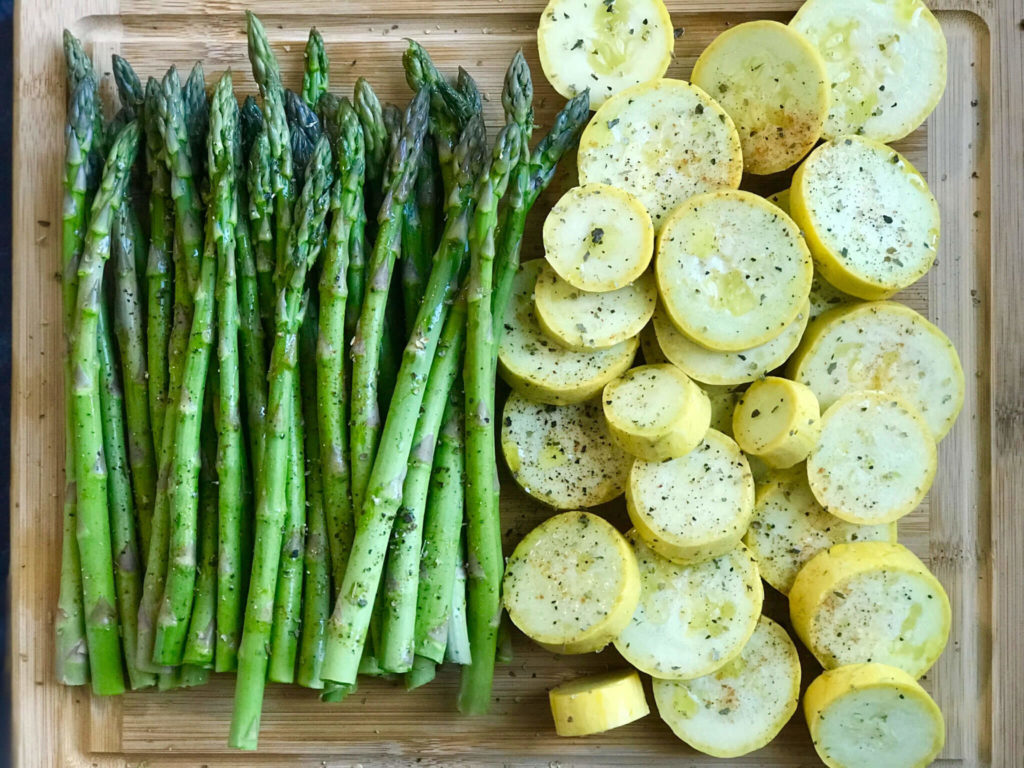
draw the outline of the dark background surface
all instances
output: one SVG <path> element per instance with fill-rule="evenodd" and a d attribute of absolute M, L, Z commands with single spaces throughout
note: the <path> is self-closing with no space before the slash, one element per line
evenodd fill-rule
<path fill-rule="evenodd" d="M 2 684 L 0 688 L 0 765 L 11 765 L 11 740 L 10 736 L 11 708 L 9 637 L 10 624 L 9 607 L 9 560 L 10 556 L 9 515 L 10 447 L 11 316 L 11 197 L 12 193 L 11 154 L 13 64 L 13 0 L 0 0 L 0 570 L 4 585 L 0 599 L 0 658 L 2 662 Z"/>

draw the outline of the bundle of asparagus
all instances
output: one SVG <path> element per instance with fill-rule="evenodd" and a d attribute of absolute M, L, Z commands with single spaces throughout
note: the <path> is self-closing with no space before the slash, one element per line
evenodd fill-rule
<path fill-rule="evenodd" d="M 368 81 L 359 79 L 351 99 L 331 93 L 325 42 L 311 30 L 301 91 L 286 90 L 263 25 L 248 14 L 249 55 L 263 105 L 250 96 L 239 106 L 227 71 L 208 99 L 200 63 L 182 86 L 175 68 L 143 85 L 129 63 L 115 56 L 113 70 L 122 106 L 107 125 L 92 64 L 78 40 L 65 33 L 69 85 L 62 262 L 67 434 L 63 554 L 57 622 L 58 677 L 69 686 L 91 682 L 96 694 L 202 684 L 210 671 L 238 673 L 230 746 L 256 748 L 265 681 L 295 682 L 337 702 L 354 689 L 359 674 L 402 675 L 409 689 L 427 683 L 445 660 L 464 666 L 457 706 L 467 714 L 487 711 L 496 656 L 502 567 L 493 417 L 497 346 L 528 212 L 588 117 L 587 93 L 571 99 L 533 152 L 532 82 L 521 52 L 508 68 L 502 99 L 507 122 L 488 149 L 479 90 L 467 71 L 446 80 L 421 46 L 411 41 L 402 61 L 413 96 L 404 110 L 381 105 Z"/>

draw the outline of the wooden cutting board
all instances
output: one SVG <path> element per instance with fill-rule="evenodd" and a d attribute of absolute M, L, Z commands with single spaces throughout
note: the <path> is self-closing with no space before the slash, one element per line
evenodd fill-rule
<path fill-rule="evenodd" d="M 499 84 L 512 51 L 523 45 L 534 71 L 538 123 L 545 129 L 562 101 L 545 82 L 536 58 L 535 29 L 544 0 L 387 0 L 251 0 L 22 0 L 16 10 L 15 76 L 11 576 L 14 747 L 20 766 L 43 766 L 486 765 L 712 765 L 720 762 L 695 753 L 676 739 L 655 715 L 599 737 L 560 740 L 553 734 L 545 690 L 583 671 L 622 666 L 614 651 L 577 658 L 554 657 L 517 636 L 514 661 L 497 669 L 493 714 L 468 720 L 454 713 L 455 674 L 449 671 L 413 694 L 381 681 L 367 682 L 342 705 L 324 705 L 306 690 L 276 686 L 268 688 L 259 754 L 230 753 L 225 747 L 234 684 L 221 678 L 200 689 L 162 694 L 146 692 L 105 700 L 57 684 L 54 673 L 53 621 L 59 572 L 63 437 L 58 262 L 65 86 L 60 37 L 63 26 L 82 38 L 105 74 L 115 51 L 129 58 L 144 77 L 203 59 L 209 83 L 230 65 L 241 93 L 255 90 L 248 68 L 242 10 L 248 6 L 264 19 L 289 84 L 297 87 L 306 32 L 315 23 L 328 42 L 332 90 L 349 92 L 357 74 L 369 77 L 385 100 L 404 102 L 409 96 L 399 66 L 404 37 L 418 38 L 446 71 L 463 64 L 480 81 L 491 126 L 500 121 Z M 953 623 L 949 646 L 925 682 L 946 714 L 947 738 L 941 765 L 1024 765 L 1024 517 L 1018 509 L 1024 496 L 1024 125 L 1024 0 L 935 0 L 949 44 L 949 86 L 928 125 L 898 145 L 926 173 L 942 209 L 943 231 L 937 268 L 901 298 L 929 316 L 955 341 L 967 375 L 967 397 L 959 422 L 940 446 L 940 470 L 927 504 L 900 524 L 900 538 L 931 565 L 952 598 Z M 724 27 L 755 18 L 787 19 L 800 4 L 794 0 L 668 0 L 678 38 L 669 76 L 687 78 L 696 55 Z M 737 765 L 813 765 L 818 763 L 799 713 L 775 742 Z M 501 502 L 508 545 L 548 514 L 518 491 L 506 475 Z M 575 176 L 570 160 L 533 216 L 527 254 L 538 255 L 536 230 L 551 201 Z M 754 184 L 755 191 L 774 192 L 789 182 L 778 176 Z M 768 599 L 765 611 L 784 620 L 784 602 Z M 624 521 L 621 503 L 603 510 L 614 520 Z"/>

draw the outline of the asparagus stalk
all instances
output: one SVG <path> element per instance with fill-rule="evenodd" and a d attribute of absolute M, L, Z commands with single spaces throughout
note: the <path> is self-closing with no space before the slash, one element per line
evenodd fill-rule
<path fill-rule="evenodd" d="M 384 195 L 384 178 L 387 165 L 389 148 L 387 127 L 384 122 L 382 107 L 370 83 L 364 78 L 360 77 L 356 82 L 354 90 L 354 107 L 359 117 L 364 136 L 366 162 L 365 179 L 365 190 L 366 216 L 375 223 Z"/>
<path fill-rule="evenodd" d="M 144 118 L 146 171 L 150 178 L 149 216 L 150 234 L 146 273 L 147 285 L 147 318 L 146 322 L 147 370 L 150 419 L 154 448 L 158 452 L 162 447 L 163 428 L 168 396 L 168 346 L 172 323 L 173 303 L 172 269 L 173 209 L 170 187 L 170 175 L 163 156 L 163 142 L 159 121 L 160 82 L 153 78 L 148 79 L 145 93 Z M 142 537 L 144 557 L 148 555 L 149 531 Z"/>
<path fill-rule="evenodd" d="M 322 131 L 318 117 L 311 107 L 304 101 L 300 95 L 290 90 L 285 90 L 285 112 L 289 127 L 294 171 L 294 186 L 300 189 L 304 181 L 305 170 L 310 161 L 315 143 Z"/>
<path fill-rule="evenodd" d="M 343 683 L 353 683 L 357 673 L 394 518 L 402 499 L 402 487 L 424 391 L 424 383 L 429 373 L 441 332 L 449 301 L 454 293 L 465 249 L 467 217 L 457 215 L 450 218 L 414 331 L 405 349 L 395 391 L 394 405 L 389 410 L 368 486 L 365 503 L 357 520 L 356 535 L 345 576 L 329 627 L 323 674 L 325 679 Z M 469 176 L 480 130 L 469 129 L 457 149 L 465 177 Z M 425 107 L 425 91 L 416 96 Z"/>
<path fill-rule="evenodd" d="M 215 182 L 220 193 L 211 203 L 211 213 L 219 225 L 213 229 L 217 264 L 216 297 L 217 312 L 216 337 L 217 360 L 216 455 L 215 459 L 217 540 L 216 561 L 216 670 L 231 671 L 235 668 L 243 614 L 242 581 L 244 503 L 243 498 L 244 452 L 239 341 L 240 333 L 239 282 L 235 257 L 240 251 L 238 233 L 248 229 L 238 227 L 240 133 L 237 118 L 218 114 L 219 109 L 238 115 L 229 80 L 216 91 L 212 125 L 217 134 L 211 133 L 211 139 L 217 142 L 213 148 L 218 174 L 224 175 Z M 250 304 L 247 308 L 249 325 L 246 334 L 259 333 L 250 324 L 259 325 L 258 313 Z M 259 350 L 249 349 L 252 355 L 262 354 L 262 338 L 249 340 L 249 345 L 258 344 Z M 258 399 L 263 384 L 259 383 L 254 399 Z M 266 373 L 261 370 L 255 375 L 262 377 Z"/>
<path fill-rule="evenodd" d="M 229 745 L 234 748 L 255 749 L 257 745 L 263 694 L 266 681 L 270 640 L 286 509 L 286 480 L 289 432 L 292 424 L 298 332 L 301 319 L 301 302 L 306 275 L 317 255 L 316 243 L 322 235 L 331 182 L 330 147 L 327 137 L 321 137 L 314 153 L 314 167 L 318 171 L 309 175 L 296 206 L 301 215 L 284 252 L 290 255 L 278 264 L 281 288 L 275 310 L 277 330 L 270 362 L 267 422 L 261 469 L 258 475 L 257 524 L 252 570 L 242 639 L 239 651 L 239 664 Z"/>
<path fill-rule="evenodd" d="M 96 88 L 92 77 L 81 80 L 71 94 L 65 135 L 66 147 L 64 177 L 64 195 L 61 251 L 62 315 L 64 333 L 65 449 L 65 487 L 62 523 L 62 552 L 59 596 L 55 626 L 57 678 L 65 685 L 82 685 L 88 682 L 89 672 L 82 590 L 82 572 L 76 535 L 77 523 L 74 432 L 72 347 L 77 298 L 77 273 L 83 244 L 86 222 L 87 196 L 91 193 L 88 172 L 88 158 L 94 138 L 93 115 L 96 110 Z"/>
<path fill-rule="evenodd" d="M 539 196 L 551 181 L 558 163 L 564 153 L 577 142 L 580 133 L 590 117 L 588 90 L 571 98 L 558 114 L 551 129 L 534 150 L 530 157 L 528 174 L 520 167 L 502 215 L 499 249 L 495 259 L 492 310 L 493 331 L 495 340 L 494 355 L 496 359 L 506 309 L 512 292 L 513 281 L 519 265 L 519 255 L 528 213 Z"/>
<path fill-rule="evenodd" d="M 170 484 L 177 444 L 175 427 L 193 318 L 195 298 L 191 273 L 199 274 L 203 244 L 202 211 L 194 180 L 182 90 L 176 70 L 173 66 L 162 80 L 156 120 L 163 142 L 162 156 L 169 170 L 171 195 L 174 205 L 174 302 L 172 323 L 168 340 L 168 383 L 158 462 L 157 486 L 146 571 L 139 614 L 137 663 L 148 671 L 165 672 L 165 666 L 153 660 L 157 615 L 164 592 L 168 565 L 170 526 Z"/>
<path fill-rule="evenodd" d="M 138 148 L 140 127 L 133 121 L 118 134 L 105 165 L 100 187 L 92 204 L 89 227 L 78 266 L 75 328 L 72 347 L 73 373 L 73 403 L 77 508 L 77 535 L 81 564 L 86 631 L 93 689 L 100 696 L 124 692 L 112 556 L 112 547 L 107 492 L 108 476 L 102 436 L 98 349 L 98 324 L 101 305 L 103 268 L 110 254 L 110 232 L 112 221 L 122 201 Z"/>
<path fill-rule="evenodd" d="M 131 487 L 134 499 L 134 512 L 138 519 L 138 532 L 143 548 L 148 548 L 155 495 L 156 477 L 156 460 L 150 420 L 146 349 L 146 334 L 141 290 L 136 269 L 136 251 L 143 249 L 143 243 L 136 238 L 137 221 L 134 227 L 131 221 L 135 216 L 126 200 L 115 219 L 113 245 L 115 275 L 114 292 L 114 328 L 119 348 L 124 386 L 128 448 L 128 461 L 131 468 Z M 136 643 L 135 632 L 131 632 L 131 643 Z"/>
<path fill-rule="evenodd" d="M 330 612 L 331 598 L 331 559 L 329 553 L 329 531 L 321 471 L 321 439 L 318 421 L 318 392 L 308 385 L 301 392 L 303 419 L 305 423 L 306 494 L 308 531 L 305 545 L 302 614 L 297 680 L 301 686 L 320 690 L 325 687 L 320 674 L 323 660 L 326 623 Z M 307 382 L 318 377 L 318 320 L 316 301 L 309 301 L 300 331 L 299 367 L 302 376 Z"/>
<path fill-rule="evenodd" d="M 367 273 L 369 280 L 351 350 L 353 362 L 352 385 L 352 432 L 351 455 L 352 493 L 354 509 L 361 510 L 376 452 L 381 424 L 378 396 L 380 368 L 380 345 L 385 326 L 385 310 L 395 262 L 398 253 L 401 227 L 401 211 L 412 190 L 426 124 L 427 92 L 421 90 L 409 105 L 403 123 L 403 135 L 391 160 L 390 181 L 378 218 L 379 230 Z"/>
<path fill-rule="evenodd" d="M 294 682 L 300 627 L 305 548 L 306 500 L 304 435 L 305 431 L 301 399 L 302 379 L 301 369 L 296 372 L 293 394 L 292 424 L 289 432 L 288 465 L 286 484 L 286 511 L 278 580 L 275 597 L 273 622 L 271 633 L 268 679 L 273 682 L 288 683 Z"/>
<path fill-rule="evenodd" d="M 136 663 L 136 644 L 137 616 L 142 579 L 125 437 L 124 400 L 116 362 L 106 306 L 101 302 L 97 331 L 101 411 L 104 453 L 108 464 L 108 501 L 110 512 L 111 541 L 114 555 L 114 575 L 125 658 L 130 687 L 135 690 L 151 686 L 157 682 L 155 676 L 139 669 Z M 122 203 L 122 211 L 127 203 Z"/>
<path fill-rule="evenodd" d="M 88 153 L 87 173 L 90 187 L 95 188 L 99 183 L 104 166 L 104 153 L 108 137 L 105 128 L 103 111 L 97 90 L 99 85 L 99 78 L 94 69 L 91 58 L 87 55 L 81 42 L 65 28 L 63 35 L 63 48 L 68 79 L 68 93 L 73 94 L 83 80 L 90 78 L 94 92 L 94 106 L 91 113 L 93 140 Z"/>
<path fill-rule="evenodd" d="M 402 249 L 402 294 L 406 324 L 405 333 L 410 334 L 417 314 L 431 267 L 431 259 L 437 244 L 435 227 L 439 218 L 440 201 L 436 181 L 435 166 L 438 162 L 435 142 L 429 134 L 425 138 L 417 175 L 415 195 L 410 197 L 405 206 L 401 239 Z"/>
<path fill-rule="evenodd" d="M 271 338 L 274 327 L 274 308 L 276 300 L 273 278 L 276 255 L 274 246 L 272 158 L 266 125 L 264 123 L 256 135 L 247 158 L 248 163 L 247 184 L 249 199 L 248 214 L 252 231 L 254 260 L 257 277 L 260 313 L 265 338 Z"/>
<path fill-rule="evenodd" d="M 142 116 L 145 98 L 145 90 L 137 74 L 129 62 L 115 53 L 112 57 L 112 71 L 120 102 L 123 108 L 128 110 L 129 119 L 136 119 Z"/>
<path fill-rule="evenodd" d="M 219 438 L 218 433 L 222 415 L 215 412 L 219 409 L 221 384 L 217 370 L 214 366 L 209 372 L 208 380 L 211 396 L 204 400 L 200 441 L 200 464 L 198 488 L 198 526 L 199 530 L 197 552 L 198 561 L 194 601 L 187 634 L 183 659 L 183 684 L 199 684 L 193 678 L 193 673 L 184 674 L 191 667 L 207 670 L 214 668 L 215 653 L 221 632 L 217 617 L 219 611 L 218 500 L 224 496 L 223 485 L 218 486 Z"/>
<path fill-rule="evenodd" d="M 421 571 L 421 551 L 438 543 L 427 543 L 424 538 L 424 518 L 435 453 L 450 392 L 461 368 L 463 343 L 465 336 L 465 301 L 461 298 L 448 315 L 430 372 L 419 418 L 417 423 L 402 494 L 402 505 L 398 511 L 386 562 L 384 601 L 383 649 L 380 655 L 382 667 L 391 671 L 406 671 L 414 666 L 415 638 L 418 613 L 418 590 Z M 459 529 L 462 504 L 460 497 L 457 509 L 450 516 L 455 535 Z"/>
<path fill-rule="evenodd" d="M 430 682 L 436 677 L 436 662 L 421 656 L 417 656 L 414 661 L 413 665 L 405 677 L 405 684 L 406 690 L 413 690 Z"/>
<path fill-rule="evenodd" d="M 467 577 L 465 559 L 465 536 L 461 537 L 459 545 L 458 558 L 455 564 L 452 588 L 451 602 L 447 630 L 447 639 L 444 651 L 445 661 L 464 666 L 470 665 L 472 661 L 470 638 L 467 620 Z"/>
<path fill-rule="evenodd" d="M 201 419 L 215 326 L 215 297 L 219 248 L 234 248 L 222 242 L 225 237 L 233 238 L 234 188 L 234 157 L 232 142 L 237 130 L 237 109 L 229 71 L 221 79 L 215 91 L 208 138 L 208 164 L 213 177 L 213 196 L 207 215 L 205 244 L 200 275 L 194 297 L 194 309 L 178 399 L 172 402 L 175 455 L 168 485 L 170 504 L 170 535 L 167 576 L 157 622 L 153 654 L 154 663 L 172 665 L 181 663 L 193 601 L 197 570 L 196 553 L 198 534 L 197 525 Z"/>
<path fill-rule="evenodd" d="M 340 102 L 326 125 L 334 143 L 338 172 L 331 198 L 332 221 L 319 286 L 319 316 L 315 374 L 316 381 L 318 450 L 322 469 L 323 503 L 327 512 L 327 527 L 331 566 L 334 581 L 340 588 L 354 531 L 354 517 L 350 495 L 347 418 L 348 394 L 345 385 L 346 334 L 345 327 L 348 304 L 349 251 L 353 241 L 352 228 L 361 212 L 365 165 L 363 135 L 356 113 L 348 102 Z"/>
<path fill-rule="evenodd" d="M 183 87 L 182 95 L 184 116 L 187 133 L 194 179 L 198 190 L 206 180 L 206 144 L 210 118 L 210 108 L 205 89 L 205 77 L 202 63 L 197 61 L 193 66 Z"/>
<path fill-rule="evenodd" d="M 263 431 L 266 415 L 267 382 L 266 341 L 262 319 L 263 301 L 260 292 L 260 275 L 257 268 L 254 248 L 249 223 L 249 198 L 243 162 L 250 154 L 262 129 L 262 115 L 251 96 L 247 98 L 239 114 L 241 127 L 239 139 L 234 142 L 236 210 L 235 238 L 239 320 L 241 380 L 248 436 L 248 452 L 254 466 L 258 466 L 262 451 Z M 238 598 L 240 607 L 238 626 L 240 632 L 244 590 L 240 589 Z M 243 479 L 247 479 L 248 472 L 243 472 Z M 272 280 L 268 280 L 268 287 L 272 286 Z"/>
<path fill-rule="evenodd" d="M 400 274 L 400 270 L 392 270 L 391 285 L 388 290 L 383 329 L 380 345 L 378 384 L 378 402 L 379 410 L 386 413 L 392 399 L 400 361 L 401 349 L 405 341 Z M 402 111 L 392 104 L 387 104 L 383 110 L 384 121 L 388 131 L 389 159 L 396 151 L 402 132 Z M 398 257 L 402 254 L 401 231 L 400 227 L 397 241 L 399 246 Z M 386 170 L 383 182 L 386 188 L 392 182 Z M 374 632 L 375 643 L 379 633 Z M 401 209 L 404 216 L 405 205 Z M 414 196 L 411 190 L 410 199 Z M 375 626 L 379 629 L 379 621 Z"/>
<path fill-rule="evenodd" d="M 494 425 L 494 397 L 493 326 L 491 314 L 493 267 L 498 204 L 520 152 L 521 131 L 513 122 L 504 128 L 500 138 L 508 145 L 503 153 L 494 156 L 490 175 L 481 178 L 476 191 L 477 206 L 470 238 L 471 261 L 467 297 L 467 344 L 464 377 L 466 401 L 466 474 L 467 546 L 471 567 L 468 573 L 467 607 L 472 663 L 463 670 L 458 702 L 460 711 L 470 714 L 486 712 L 489 707 L 498 620 L 500 616 L 500 583 L 503 567 L 498 509 Z"/>
<path fill-rule="evenodd" d="M 310 107 L 316 107 L 321 96 L 329 90 L 329 62 L 324 45 L 323 37 L 314 26 L 310 31 L 304 54 L 305 63 L 302 90 L 302 97 Z"/>
<path fill-rule="evenodd" d="M 415 654 L 440 663 L 444 660 L 449 620 L 464 508 L 463 391 L 461 386 L 450 387 L 444 409 L 442 426 L 431 472 L 424 521 L 422 555 L 420 560 L 415 620 Z M 449 356 L 461 368 L 461 354 L 465 336 L 466 307 L 463 301 L 455 305 L 446 323 L 443 340 L 456 354 Z"/>
<path fill-rule="evenodd" d="M 290 133 L 285 110 L 285 96 L 277 60 L 272 51 L 263 25 L 251 11 L 247 11 L 247 24 L 249 55 L 254 76 L 264 100 L 264 109 L 270 155 L 277 265 L 283 264 L 288 258 L 287 250 L 292 222 L 295 191 Z"/>

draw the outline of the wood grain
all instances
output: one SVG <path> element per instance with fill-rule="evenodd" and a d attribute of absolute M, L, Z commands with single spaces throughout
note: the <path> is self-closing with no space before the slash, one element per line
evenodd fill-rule
<path fill-rule="evenodd" d="M 84 690 L 61 688 L 54 678 L 52 625 L 58 580 L 62 439 L 58 262 L 64 83 L 59 33 L 65 25 L 81 36 L 105 72 L 114 51 L 129 58 L 143 75 L 159 75 L 170 62 L 185 67 L 202 57 L 210 80 L 231 66 L 240 93 L 254 91 L 245 55 L 242 8 L 251 7 L 265 19 L 288 82 L 297 84 L 307 27 L 315 23 L 328 43 L 333 91 L 349 91 L 357 74 L 368 75 L 384 98 L 402 103 L 409 95 L 398 63 L 405 36 L 419 39 L 446 70 L 464 64 L 481 83 L 490 126 L 501 121 L 498 95 L 505 63 L 521 44 L 535 72 L 538 123 L 546 127 L 562 101 L 542 79 L 533 34 L 543 1 L 461 2 L 450 0 L 306 0 L 288 3 L 277 0 L 36 0 L 16 8 L 15 50 L 13 339 L 11 535 L 12 667 L 17 764 L 31 766 L 479 765 L 715 765 L 676 740 L 656 716 L 597 738 L 560 740 L 552 734 L 545 690 L 580 673 L 623 664 L 613 651 L 577 658 L 554 657 L 517 636 L 514 663 L 498 669 L 493 714 L 469 720 L 454 714 L 455 673 L 446 670 L 432 685 L 409 694 L 383 681 L 368 682 L 342 706 L 324 705 L 299 688 L 269 688 L 259 754 L 241 756 L 224 750 L 233 685 L 222 678 L 199 690 L 98 700 Z M 954 617 L 950 646 L 926 681 L 947 716 L 947 744 L 940 764 L 1009 766 L 1024 764 L 1024 597 L 1024 524 L 1017 507 L 1024 494 L 1024 337 L 1022 255 L 1024 251 L 1024 62 L 1021 43 L 1024 0 L 942 0 L 937 4 L 950 49 L 948 91 L 928 125 L 898 145 L 928 177 L 943 212 L 943 233 L 937 269 L 900 297 L 935 320 L 954 339 L 967 372 L 967 397 L 960 421 L 940 446 L 940 473 L 927 503 L 900 524 L 900 539 L 929 562 L 953 599 Z M 669 0 L 674 23 L 682 29 L 669 75 L 685 78 L 703 46 L 726 26 L 753 18 L 786 19 L 800 3 L 787 0 Z M 731 765 L 817 765 L 799 715 L 772 745 Z M 508 544 L 548 514 L 518 491 L 505 475 L 501 510 Z M 532 217 L 526 255 L 539 256 L 538 225 L 552 200 L 573 183 L 574 169 L 569 161 Z M 789 183 L 783 175 L 749 183 L 754 191 L 773 192 Z M 785 620 L 783 598 L 771 594 L 765 612 Z M 601 510 L 624 526 L 621 503 Z"/>

